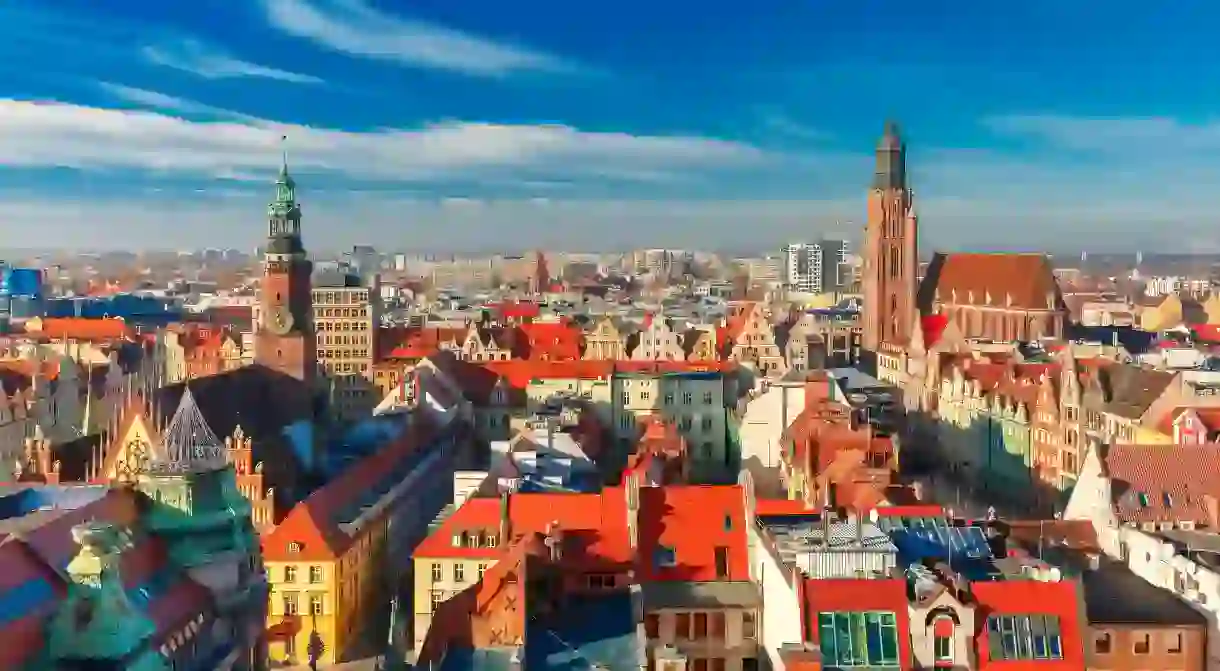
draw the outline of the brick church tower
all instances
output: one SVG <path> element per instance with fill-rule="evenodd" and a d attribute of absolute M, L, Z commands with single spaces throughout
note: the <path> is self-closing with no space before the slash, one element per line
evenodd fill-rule
<path fill-rule="evenodd" d="M 276 183 L 276 198 L 268 207 L 268 238 L 264 253 L 264 274 L 260 286 L 259 319 L 256 328 L 255 361 L 260 364 L 313 385 L 317 370 L 316 335 L 314 331 L 311 283 L 312 263 L 308 260 L 301 236 L 301 209 L 295 198 L 295 182 L 289 174 L 286 157 Z"/>
<path fill-rule="evenodd" d="M 906 149 L 895 123 L 889 122 L 876 150 L 876 167 L 874 179 L 868 198 L 867 219 L 864 241 L 864 319 L 863 348 L 874 354 L 881 342 L 902 341 L 910 337 L 917 316 L 915 301 L 918 258 L 918 224 L 906 178 Z"/>

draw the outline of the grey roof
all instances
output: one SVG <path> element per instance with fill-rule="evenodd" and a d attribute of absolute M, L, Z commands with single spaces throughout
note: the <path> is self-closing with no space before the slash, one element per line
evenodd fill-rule
<path fill-rule="evenodd" d="M 1176 377 L 1176 373 L 1129 365 L 1117 365 L 1103 368 L 1106 391 L 1105 411 L 1112 413 L 1127 419 L 1139 419 L 1164 392 Z"/>
<path fill-rule="evenodd" d="M 1089 625 L 1127 624 L 1189 625 L 1206 626 L 1206 618 L 1192 608 L 1170 591 L 1162 589 L 1145 581 L 1120 563 L 1103 560 L 1102 566 L 1095 570 L 1086 570 L 1081 575 Z"/>
<path fill-rule="evenodd" d="M 650 582 L 643 585 L 642 590 L 645 610 L 665 609 L 702 610 L 729 607 L 743 608 L 760 607 L 762 603 L 762 597 L 758 587 L 750 581 L 732 582 L 674 582 Z"/>

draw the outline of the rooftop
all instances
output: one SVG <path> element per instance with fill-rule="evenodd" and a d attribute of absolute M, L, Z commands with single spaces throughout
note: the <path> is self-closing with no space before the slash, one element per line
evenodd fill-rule
<path fill-rule="evenodd" d="M 1087 617 L 1090 625 L 1109 624 L 1130 624 L 1187 625 L 1206 626 L 1206 618 L 1168 590 L 1162 589 L 1142 579 L 1125 566 L 1117 562 L 1103 560 L 1097 570 L 1085 570 L 1080 576 L 1084 591 Z"/>

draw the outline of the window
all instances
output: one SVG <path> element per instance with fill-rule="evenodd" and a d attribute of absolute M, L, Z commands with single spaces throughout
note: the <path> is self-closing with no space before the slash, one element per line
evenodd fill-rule
<path fill-rule="evenodd" d="M 454 565 L 453 570 L 453 579 L 455 583 L 461 583 L 465 582 L 464 564 L 460 562 Z"/>
<path fill-rule="evenodd" d="M 1112 638 L 1110 632 L 1101 632 L 1096 635 L 1094 639 L 1094 653 L 1102 655 L 1111 653 L 1112 643 Z"/>
<path fill-rule="evenodd" d="M 292 583 L 296 582 L 296 566 L 286 566 L 284 569 L 284 583 Z"/>
<path fill-rule="evenodd" d="M 440 590 L 433 590 L 430 595 L 431 611 L 435 612 L 439 606 L 444 600 L 444 592 Z"/>
<path fill-rule="evenodd" d="M 431 581 L 434 583 L 441 581 L 443 576 L 442 567 L 441 563 L 431 563 Z"/>
<path fill-rule="evenodd" d="M 937 635 L 934 640 L 934 661 L 939 662 L 952 662 L 954 658 L 953 651 L 953 642 L 951 636 L 945 636 Z"/>
<path fill-rule="evenodd" d="M 483 563 L 478 564 L 477 575 L 479 580 L 482 580 L 487 568 L 489 564 Z"/>
<path fill-rule="evenodd" d="M 691 618 L 689 613 L 678 613 L 675 615 L 674 634 L 675 639 L 685 639 L 689 638 L 691 629 Z"/>
<path fill-rule="evenodd" d="M 1017 616 L 993 616 L 988 619 L 988 636 L 990 659 L 994 661 L 1007 660 L 1062 659 L 1062 649 L 1058 617 L 1051 616 L 1019 615 Z"/>
<path fill-rule="evenodd" d="M 297 615 L 299 611 L 298 594 L 295 592 L 287 592 L 283 594 L 282 599 L 283 613 L 286 615 Z"/>
<path fill-rule="evenodd" d="M 703 395 L 703 403 L 706 405 L 711 405 L 713 402 L 713 396 L 712 392 L 705 392 Z"/>
<path fill-rule="evenodd" d="M 715 548 L 715 565 L 717 578 L 722 579 L 728 577 L 729 571 L 729 551 L 728 547 L 720 546 Z"/>
<path fill-rule="evenodd" d="M 1142 634 L 1137 634 L 1132 638 L 1134 639 L 1133 650 L 1134 654 L 1141 655 L 1146 655 L 1150 654 L 1150 636 L 1146 633 Z"/>
<path fill-rule="evenodd" d="M 658 546 L 654 553 L 654 566 L 659 567 L 672 567 L 676 565 L 676 555 L 673 548 L 665 546 Z"/>
<path fill-rule="evenodd" d="M 896 616 L 893 612 L 824 612 L 818 614 L 819 638 L 825 668 L 867 666 L 897 666 L 899 662 Z"/>
<path fill-rule="evenodd" d="M 693 623 L 694 621 L 694 630 L 692 635 L 692 639 L 697 640 L 702 640 L 707 638 L 708 634 L 708 614 L 700 612 L 694 614 Z"/>
<path fill-rule="evenodd" d="M 1170 654 L 1181 654 L 1183 651 L 1183 640 L 1181 632 L 1168 632 L 1164 634 L 1165 640 L 1165 651 Z"/>
<path fill-rule="evenodd" d="M 318 584 L 323 582 L 323 571 L 321 566 L 309 566 L 309 582 L 312 584 Z"/>
<path fill-rule="evenodd" d="M 654 614 L 646 615 L 645 622 L 646 634 L 649 639 L 654 639 L 659 638 L 660 620 L 658 615 Z"/>
<path fill-rule="evenodd" d="M 693 393 L 689 392 L 683 392 L 683 404 L 687 405 L 691 405 L 693 401 Z"/>
<path fill-rule="evenodd" d="M 742 612 L 742 637 L 748 640 L 756 637 L 755 613 L 748 611 Z"/>
<path fill-rule="evenodd" d="M 310 615 L 323 615 L 323 598 L 321 594 L 310 594 Z"/>

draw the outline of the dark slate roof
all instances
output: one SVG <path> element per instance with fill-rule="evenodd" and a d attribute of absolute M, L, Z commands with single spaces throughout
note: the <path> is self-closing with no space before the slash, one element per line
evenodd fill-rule
<path fill-rule="evenodd" d="M 1164 392 L 1176 378 L 1176 373 L 1131 365 L 1116 365 L 1101 369 L 1106 392 L 1106 411 L 1131 420 L 1139 419 Z"/>
<path fill-rule="evenodd" d="M 1087 617 L 1090 625 L 1124 624 L 1189 625 L 1206 626 L 1206 618 L 1172 593 L 1146 582 L 1120 563 L 1104 560 L 1097 570 L 1085 570 L 1080 577 L 1084 590 Z"/>
<path fill-rule="evenodd" d="M 1070 324 L 1065 327 L 1065 340 L 1082 340 L 1092 343 L 1097 343 L 1108 345 L 1118 344 L 1133 356 L 1145 353 L 1151 350 L 1158 338 L 1157 333 L 1130 327 L 1083 326 L 1074 324 Z"/>

